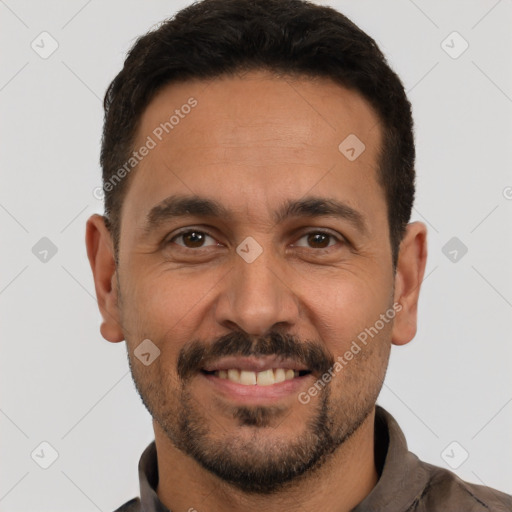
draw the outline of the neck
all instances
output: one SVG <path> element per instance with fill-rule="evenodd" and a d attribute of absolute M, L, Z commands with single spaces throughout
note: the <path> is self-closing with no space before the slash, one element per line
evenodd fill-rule
<path fill-rule="evenodd" d="M 160 501 L 172 512 L 223 512 L 227 510 L 234 512 L 258 512 L 263 509 L 267 512 L 280 512 L 297 509 L 297 503 L 301 504 L 300 508 L 306 510 L 322 510 L 322 512 L 349 512 L 367 496 L 376 484 L 378 479 L 374 458 L 374 410 L 353 435 L 340 446 L 320 468 L 279 492 L 269 495 L 246 494 L 220 479 L 204 469 L 190 457 L 177 449 L 154 420 L 154 425 L 159 477 L 157 492 Z"/>

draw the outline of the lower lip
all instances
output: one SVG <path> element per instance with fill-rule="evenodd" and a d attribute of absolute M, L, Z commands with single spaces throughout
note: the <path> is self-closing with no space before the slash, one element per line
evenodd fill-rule
<path fill-rule="evenodd" d="M 297 395 L 302 388 L 305 387 L 305 383 L 311 378 L 311 374 L 291 379 L 283 382 L 267 386 L 251 385 L 243 385 L 232 381 L 228 379 L 222 379 L 214 375 L 201 373 L 199 376 L 203 378 L 220 393 L 227 398 L 242 403 L 249 404 L 253 404 L 274 402 L 290 396 Z"/>

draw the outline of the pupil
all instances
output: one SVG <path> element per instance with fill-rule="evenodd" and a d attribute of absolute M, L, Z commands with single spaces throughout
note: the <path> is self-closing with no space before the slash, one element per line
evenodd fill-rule
<path fill-rule="evenodd" d="M 195 232 L 191 232 L 185 235 L 185 239 L 188 239 L 193 247 L 199 247 L 202 245 L 203 241 L 203 235 L 200 233 Z"/>
<path fill-rule="evenodd" d="M 320 233 L 317 233 L 315 234 L 310 235 L 310 242 L 314 243 L 312 244 L 319 243 L 324 247 L 325 247 L 325 244 L 322 245 L 322 239 L 324 243 L 328 239 L 328 235 Z"/>

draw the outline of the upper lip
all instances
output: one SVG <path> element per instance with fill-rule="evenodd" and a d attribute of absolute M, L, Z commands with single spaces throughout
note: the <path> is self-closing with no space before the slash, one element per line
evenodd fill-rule
<path fill-rule="evenodd" d="M 202 369 L 209 372 L 222 370 L 237 369 L 247 371 L 259 372 L 271 369 L 283 368 L 284 369 L 291 369 L 299 371 L 308 371 L 307 367 L 300 363 L 291 359 L 286 359 L 276 356 L 264 356 L 258 357 L 254 356 L 248 357 L 236 357 L 232 356 L 222 358 L 214 362 L 206 364 Z"/>

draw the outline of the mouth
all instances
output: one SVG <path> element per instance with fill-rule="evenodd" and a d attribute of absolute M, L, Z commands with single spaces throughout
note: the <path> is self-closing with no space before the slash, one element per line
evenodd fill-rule
<path fill-rule="evenodd" d="M 213 388 L 228 400 L 248 404 L 260 404 L 274 402 L 296 393 L 303 387 L 305 382 L 313 372 L 297 361 L 285 360 L 275 357 L 263 356 L 261 357 L 229 357 L 207 365 L 201 369 L 200 373 Z"/>
<path fill-rule="evenodd" d="M 211 375 L 220 379 L 225 379 L 235 383 L 247 386 L 270 386 L 294 379 L 294 378 L 301 377 L 311 374 L 310 370 L 299 370 L 280 368 L 271 368 L 261 371 L 255 371 L 245 370 L 238 368 L 230 368 L 226 370 L 214 370 L 210 371 L 202 369 L 203 375 Z"/>

